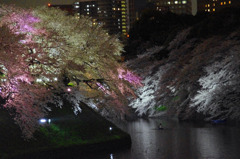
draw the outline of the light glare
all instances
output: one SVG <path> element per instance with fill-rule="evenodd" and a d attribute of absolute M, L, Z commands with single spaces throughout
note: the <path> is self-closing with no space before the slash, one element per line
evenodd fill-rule
<path fill-rule="evenodd" d="M 40 123 L 46 123 L 48 121 L 45 119 L 40 119 Z"/>

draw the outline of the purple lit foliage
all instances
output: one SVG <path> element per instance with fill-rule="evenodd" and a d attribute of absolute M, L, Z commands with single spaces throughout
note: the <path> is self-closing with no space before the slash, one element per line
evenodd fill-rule
<path fill-rule="evenodd" d="M 138 76 L 134 74 L 130 71 L 129 70 L 125 71 L 123 68 L 119 68 L 118 71 L 118 77 L 119 79 L 123 79 L 127 81 L 135 86 L 143 86 L 141 82 L 141 78 Z"/>
<path fill-rule="evenodd" d="M 22 43 L 28 43 L 32 42 L 32 39 L 33 35 L 38 35 L 44 33 L 44 30 L 38 29 L 35 27 L 33 26 L 37 23 L 40 22 L 40 19 L 34 16 L 33 16 L 32 12 L 28 10 L 26 11 L 20 10 L 22 11 L 17 11 L 12 13 L 7 16 L 3 17 L 0 23 L 1 24 L 6 24 L 13 33 L 18 34 L 25 34 L 26 36 L 24 40 L 21 40 Z"/>

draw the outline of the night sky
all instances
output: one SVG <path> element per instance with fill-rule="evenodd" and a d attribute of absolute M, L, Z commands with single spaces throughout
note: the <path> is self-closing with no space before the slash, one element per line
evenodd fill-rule
<path fill-rule="evenodd" d="M 25 7 L 33 7 L 37 6 L 46 5 L 49 3 L 54 4 L 71 4 L 79 0 L 0 0 L 0 3 L 10 4 L 14 4 L 18 6 Z M 135 7 L 137 11 L 139 8 L 143 8 L 146 2 L 145 1 L 147 0 L 135 0 Z"/>

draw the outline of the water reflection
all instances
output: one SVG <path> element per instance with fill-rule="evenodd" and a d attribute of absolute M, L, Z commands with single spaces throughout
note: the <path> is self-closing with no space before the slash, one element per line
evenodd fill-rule
<path fill-rule="evenodd" d="M 110 154 L 110 159 L 114 159 L 113 156 L 113 154 Z"/>
<path fill-rule="evenodd" d="M 116 152 L 106 152 L 95 154 L 92 153 L 88 155 L 84 156 L 76 156 L 76 159 L 239 159 L 240 153 L 240 128 L 233 127 L 229 126 L 220 125 L 216 126 L 209 124 L 180 123 L 176 120 L 170 119 L 151 119 L 147 120 L 139 119 L 138 121 L 126 123 L 117 123 L 118 126 L 130 134 L 132 139 L 132 145 L 131 149 L 124 150 L 120 150 Z M 163 130 L 156 129 L 161 122 L 164 128 Z"/>
<path fill-rule="evenodd" d="M 139 119 L 138 121 L 125 124 L 118 124 L 119 126 L 130 134 L 132 138 L 132 146 L 131 150 L 127 150 L 120 152 L 114 153 L 114 159 L 238 159 L 240 155 L 240 129 L 238 128 L 227 126 L 215 126 L 208 124 L 201 125 L 197 124 L 189 123 L 180 123 L 176 120 L 168 119 L 151 119 L 147 120 Z M 157 130 L 160 121 L 165 129 L 163 130 Z"/>

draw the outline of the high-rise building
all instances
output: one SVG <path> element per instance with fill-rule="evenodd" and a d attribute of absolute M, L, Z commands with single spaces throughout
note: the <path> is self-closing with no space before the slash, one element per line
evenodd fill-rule
<path fill-rule="evenodd" d="M 49 7 L 57 7 L 63 10 L 65 10 L 69 12 L 69 14 L 75 14 L 80 17 L 81 16 L 88 16 L 92 17 L 92 19 L 93 25 L 102 24 L 105 29 L 107 29 L 110 34 L 119 34 L 119 33 L 126 37 L 128 34 L 129 30 L 134 22 L 135 21 L 134 0 L 79 0 L 72 5 L 56 5 L 48 4 Z"/>
<path fill-rule="evenodd" d="M 104 28 L 108 30 L 110 34 L 113 34 L 122 33 L 122 35 L 127 36 L 132 23 L 135 20 L 134 15 L 135 11 L 134 10 L 134 0 L 78 0 L 80 1 L 74 3 L 74 7 L 76 11 L 76 12 L 79 16 L 83 15 L 92 17 L 93 23 L 93 25 L 97 24 L 102 24 Z"/>
<path fill-rule="evenodd" d="M 198 5 L 198 11 L 207 12 L 215 12 L 223 8 L 231 6 L 235 4 L 236 0 L 235 1 L 233 0 L 201 0 Z"/>
<path fill-rule="evenodd" d="M 234 5 L 239 5 L 240 1 L 239 3 L 240 0 L 151 0 L 151 2 L 155 4 L 156 10 L 161 11 L 170 11 L 177 14 L 190 14 L 195 15 L 199 12 L 214 12 L 223 8 L 228 7 Z"/>
<path fill-rule="evenodd" d="M 156 10 L 161 11 L 170 11 L 177 14 L 193 14 L 194 16 L 195 12 L 194 8 L 194 3 L 192 3 L 192 0 L 154 0 L 154 5 L 155 3 Z"/>

